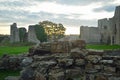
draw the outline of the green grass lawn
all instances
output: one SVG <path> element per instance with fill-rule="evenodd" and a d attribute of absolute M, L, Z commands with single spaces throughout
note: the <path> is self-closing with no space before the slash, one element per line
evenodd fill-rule
<path fill-rule="evenodd" d="M 28 52 L 28 50 L 30 46 L 0 46 L 0 56 L 2 56 L 4 54 L 10 54 L 8 55 L 15 54 L 19 54 L 23 53 Z M 21 71 L 16 70 L 18 71 L 8 70 L 0 70 L 0 80 L 4 80 L 5 77 L 10 76 L 18 76 L 20 72 Z"/>
<path fill-rule="evenodd" d="M 2 56 L 4 54 L 19 54 L 23 53 L 28 52 L 29 46 L 0 46 L 0 56 Z"/>
<path fill-rule="evenodd" d="M 111 50 L 116 49 L 120 49 L 120 45 L 97 45 L 89 44 L 85 47 L 88 49 L 92 49 L 101 50 Z"/>

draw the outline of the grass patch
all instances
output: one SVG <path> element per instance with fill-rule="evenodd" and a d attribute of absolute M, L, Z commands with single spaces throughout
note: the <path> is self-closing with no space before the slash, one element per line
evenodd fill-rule
<path fill-rule="evenodd" d="M 88 49 L 92 49 L 101 50 L 109 50 L 120 49 L 120 45 L 97 45 L 89 44 L 85 47 Z"/>
<path fill-rule="evenodd" d="M 19 76 L 20 75 L 20 71 L 19 70 L 13 71 L 15 70 L 0 70 L 0 80 L 4 80 L 5 77 L 10 76 Z"/>
<path fill-rule="evenodd" d="M 14 54 L 19 54 L 23 53 L 28 52 L 28 50 L 30 46 L 0 46 L 0 56 L 4 54 L 11 54 L 9 55 Z"/>

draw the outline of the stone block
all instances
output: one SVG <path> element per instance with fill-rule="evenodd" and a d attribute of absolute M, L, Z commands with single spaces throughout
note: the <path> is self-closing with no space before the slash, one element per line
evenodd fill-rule
<path fill-rule="evenodd" d="M 19 76 L 9 76 L 4 79 L 6 80 L 19 80 Z"/>

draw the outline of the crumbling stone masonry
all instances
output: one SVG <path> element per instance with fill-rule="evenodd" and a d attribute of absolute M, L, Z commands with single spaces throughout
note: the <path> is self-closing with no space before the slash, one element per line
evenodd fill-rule
<path fill-rule="evenodd" d="M 19 42 L 20 41 L 19 32 L 18 27 L 17 29 L 17 25 L 18 24 L 14 23 L 10 26 L 11 28 L 10 32 L 11 30 L 10 35 L 11 33 L 10 37 L 10 41 L 11 43 L 15 42 Z"/>
<path fill-rule="evenodd" d="M 77 43 L 79 46 L 72 45 L 72 49 L 71 47 L 68 53 L 64 52 L 58 52 L 50 54 L 47 49 L 51 47 L 47 45 L 49 44 L 47 43 L 40 43 L 40 45 L 38 47 L 34 48 L 33 55 L 29 56 L 26 54 L 11 56 L 5 55 L 0 58 L 0 70 L 3 69 L 10 69 L 14 70 L 18 69 L 22 69 L 19 76 L 17 77 L 11 76 L 6 77 L 5 80 L 120 80 L 120 50 L 104 51 L 87 50 L 81 47 L 81 42 L 78 43 L 78 41 L 74 41 L 73 43 Z M 66 48 L 68 47 L 65 47 L 67 44 L 66 45 L 58 42 L 58 43 L 62 45 L 56 47 L 56 49 L 58 49 L 62 47 Z M 35 53 L 34 52 L 37 50 L 39 50 L 39 52 Z M 29 54 L 33 53 L 31 51 L 30 52 Z M 51 44 L 55 45 L 52 43 L 51 43 Z"/>
<path fill-rule="evenodd" d="M 30 25 L 28 31 L 28 42 L 39 43 L 41 42 L 37 39 L 37 38 L 34 26 Z"/>
<path fill-rule="evenodd" d="M 113 45 L 111 44 L 116 44 L 120 45 L 120 6 L 117 6 L 115 10 L 115 13 L 113 17 L 108 19 L 107 18 L 101 19 L 98 20 L 98 27 L 94 27 L 97 29 L 95 30 L 94 28 L 94 31 L 89 31 L 93 28 L 91 27 L 87 27 L 89 28 L 83 27 L 81 27 L 80 30 L 81 39 L 83 39 L 87 42 L 93 43 L 92 42 L 91 39 L 92 37 L 93 39 L 92 40 L 95 41 L 96 41 L 96 39 L 98 43 L 110 44 Z M 98 34 L 100 36 L 96 36 L 96 37 L 94 36 Z M 98 39 L 100 40 L 97 40 L 97 39 Z M 98 33 L 95 33 L 96 32 Z"/>
<path fill-rule="evenodd" d="M 100 38 L 99 29 L 96 27 L 91 27 L 85 26 L 81 26 L 80 29 L 80 39 L 85 40 L 87 44 L 88 43 L 100 43 Z"/>
<path fill-rule="evenodd" d="M 11 28 L 10 33 L 10 41 L 11 43 L 20 42 L 26 42 L 27 40 L 27 30 L 25 28 L 21 27 L 22 28 L 17 28 L 17 24 L 15 23 L 14 23 L 9 27 Z"/>

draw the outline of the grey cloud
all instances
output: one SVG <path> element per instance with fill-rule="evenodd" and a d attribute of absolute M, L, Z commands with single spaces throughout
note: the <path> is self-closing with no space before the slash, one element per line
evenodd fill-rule
<path fill-rule="evenodd" d="M 57 3 L 68 5 L 87 5 L 98 2 L 105 3 L 109 3 L 115 0 L 56 0 Z"/>
<path fill-rule="evenodd" d="M 98 8 L 94 9 L 95 12 L 99 12 L 103 11 L 112 12 L 115 10 L 115 5 L 108 5 Z"/>
<path fill-rule="evenodd" d="M 79 27 L 81 25 L 86 25 L 93 26 L 97 25 L 97 20 L 82 20 L 75 18 L 77 19 L 69 19 L 66 17 L 71 15 L 61 14 L 55 14 L 43 12 L 33 13 L 22 10 L 19 8 L 27 7 L 34 5 L 36 4 L 33 4 L 34 1 L 39 2 L 39 3 L 48 1 L 52 2 L 53 1 L 57 1 L 55 2 L 59 4 L 70 5 L 86 5 L 97 2 L 102 2 L 103 4 L 107 3 L 107 4 L 112 1 L 114 0 L 24 0 L 12 1 L 8 0 L 8 1 L 5 0 L 4 2 L 0 2 L 0 7 L 3 6 L 3 7 L 7 7 L 8 9 L 4 10 L 0 9 L 0 22 L 6 22 L 10 23 L 15 22 L 27 24 L 32 23 L 38 23 L 39 21 L 48 20 L 58 23 L 62 23 L 62 24 L 74 26 Z M 95 9 L 94 11 L 97 12 L 102 10 L 111 11 L 113 10 L 113 6 L 106 5 L 108 6 L 104 6 L 100 8 Z M 82 15 L 84 14 L 70 14 L 75 17 Z M 58 17 L 59 18 L 54 18 L 54 15 L 57 15 Z M 9 11 L 9 8 L 14 8 L 10 10 Z M 17 6 L 18 8 L 16 8 Z"/>
<path fill-rule="evenodd" d="M 33 0 L 41 3 L 42 2 L 55 2 L 59 4 L 70 5 L 88 5 L 93 3 L 100 2 L 104 4 L 105 3 L 109 3 L 115 1 L 113 0 Z"/>
<path fill-rule="evenodd" d="M 77 20 L 64 18 L 60 18 L 58 19 L 51 19 L 51 21 L 57 22 L 61 22 L 63 24 L 75 27 L 80 27 L 82 25 L 92 26 L 96 26 L 98 24 L 94 24 L 98 22 L 95 20 Z"/>
<path fill-rule="evenodd" d="M 69 19 L 64 17 L 68 15 L 61 15 L 63 14 L 59 15 L 59 18 L 52 18 L 48 20 L 58 23 L 62 23 L 64 25 L 69 25 L 68 28 L 69 26 L 80 27 L 82 25 L 95 26 L 97 25 L 97 20 L 88 20 L 74 19 Z"/>
<path fill-rule="evenodd" d="M 66 17 L 70 15 L 61 14 L 56 14 L 48 13 L 44 12 L 32 13 L 26 11 L 22 11 L 16 10 L 18 11 L 12 10 L 0 10 L 0 14 L 1 18 L 0 21 L 5 22 L 10 22 L 8 23 L 12 22 L 25 23 L 23 24 L 33 23 L 37 23 L 44 20 L 48 20 L 58 23 L 62 23 L 62 24 L 74 26 L 79 27 L 81 25 L 93 25 L 97 22 L 93 20 L 94 21 L 90 20 L 91 21 L 87 20 L 82 20 L 75 18 L 77 19 L 69 19 Z M 83 15 L 81 14 L 71 14 L 71 15 L 76 16 Z M 58 18 L 54 18 L 54 15 L 58 16 Z"/>
<path fill-rule="evenodd" d="M 13 2 L 9 1 L 0 2 L 0 6 L 9 7 L 20 7 L 29 6 L 31 4 L 25 1 L 20 1 L 22 0 L 18 1 L 11 1 Z"/>

